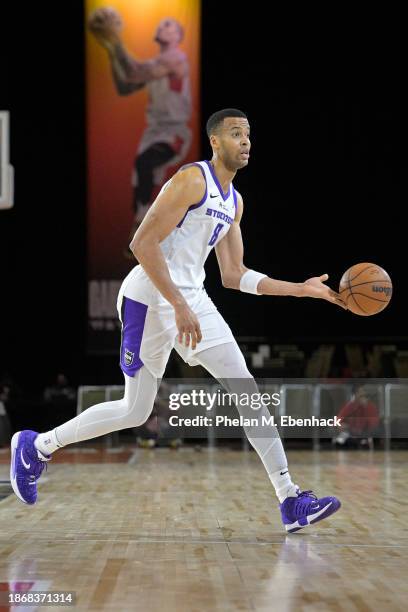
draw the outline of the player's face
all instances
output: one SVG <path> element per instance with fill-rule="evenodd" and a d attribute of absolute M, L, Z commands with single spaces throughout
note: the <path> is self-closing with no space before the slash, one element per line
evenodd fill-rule
<path fill-rule="evenodd" d="M 214 145 L 216 145 L 217 154 L 229 170 L 234 171 L 244 167 L 248 164 L 250 147 L 251 147 L 250 136 L 250 127 L 246 118 L 227 118 L 224 119 L 223 125 L 215 139 Z"/>
<path fill-rule="evenodd" d="M 180 31 L 177 22 L 173 19 L 168 18 L 161 21 L 158 26 L 156 32 L 155 37 L 155 41 L 162 44 L 169 43 L 174 43 L 179 42 L 180 38 Z"/>

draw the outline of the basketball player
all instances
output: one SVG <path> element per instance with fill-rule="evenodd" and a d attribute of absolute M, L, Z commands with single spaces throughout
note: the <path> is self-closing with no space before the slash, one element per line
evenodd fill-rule
<path fill-rule="evenodd" d="M 164 186 L 129 245 L 140 262 L 123 281 L 118 298 L 118 310 L 122 325 L 122 338 L 120 362 L 125 378 L 124 399 L 95 405 L 61 426 L 42 434 L 27 430 L 15 434 L 12 439 L 11 481 L 14 491 L 21 500 L 29 504 L 37 502 L 36 483 L 52 453 L 63 446 L 96 437 L 120 429 L 141 426 L 151 413 L 160 378 L 163 374 L 171 351 L 174 347 L 187 363 L 204 367 L 232 393 L 258 393 L 257 387 L 231 331 L 203 287 L 205 260 L 215 246 L 224 287 L 256 295 L 292 296 L 319 298 L 344 307 L 339 296 L 323 283 L 328 275 L 311 278 L 302 283 L 292 283 L 269 278 L 266 274 L 246 268 L 243 262 L 243 246 L 240 225 L 243 212 L 243 199 L 233 186 L 232 181 L 237 171 L 248 164 L 250 150 L 249 123 L 244 113 L 235 109 L 225 109 L 215 113 L 208 119 L 207 130 L 213 153 L 212 160 L 193 163 L 182 168 Z M 329 516 L 341 506 L 335 497 L 318 498 L 310 491 L 301 491 L 291 479 L 284 450 L 276 428 L 271 425 L 260 428 L 244 428 L 249 440 L 262 461 L 278 497 L 283 521 L 287 531 L 293 532 Z M 265 405 L 260 411 L 260 415 L 270 416 Z M 243 409 L 238 402 L 237 408 L 241 414 Z"/>
<path fill-rule="evenodd" d="M 191 116 L 191 99 L 188 58 L 179 46 L 183 38 L 183 28 L 179 22 L 171 18 L 164 19 L 158 24 L 154 39 L 159 45 L 160 51 L 157 57 L 143 62 L 135 59 L 127 52 L 120 38 L 120 16 L 112 8 L 100 8 L 90 18 L 90 28 L 97 40 L 108 52 L 114 82 L 119 95 L 129 95 L 146 87 L 148 93 L 147 126 L 140 141 L 134 165 L 133 182 L 134 191 L 133 202 L 135 216 L 132 237 L 151 204 L 155 185 L 162 185 L 169 166 L 175 166 L 187 155 L 191 142 L 191 132 L 187 124 Z"/>

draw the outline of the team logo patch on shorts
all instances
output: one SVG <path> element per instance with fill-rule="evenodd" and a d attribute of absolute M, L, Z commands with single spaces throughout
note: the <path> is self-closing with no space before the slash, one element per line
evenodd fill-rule
<path fill-rule="evenodd" d="M 124 357 L 125 365 L 128 366 L 132 365 L 134 358 L 135 353 L 125 348 L 124 355 Z"/>

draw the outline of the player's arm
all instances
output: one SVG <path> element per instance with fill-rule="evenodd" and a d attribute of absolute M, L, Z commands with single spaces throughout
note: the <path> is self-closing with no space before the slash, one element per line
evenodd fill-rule
<path fill-rule="evenodd" d="M 172 280 L 164 257 L 159 244 L 164 240 L 183 218 L 190 206 L 203 198 L 206 186 L 205 181 L 200 169 L 194 165 L 183 169 L 176 173 L 166 187 L 155 200 L 143 220 L 130 244 L 131 250 L 142 266 L 153 283 L 163 296 L 174 308 L 177 327 L 179 332 L 179 341 L 183 342 L 183 333 L 186 337 L 186 346 L 188 346 L 191 338 L 193 349 L 201 339 L 201 332 L 198 320 L 189 307 L 182 294 Z"/>
<path fill-rule="evenodd" d="M 243 201 L 240 194 L 236 191 L 237 197 L 237 210 L 235 218 L 228 232 L 215 247 L 216 254 L 221 275 L 222 283 L 225 288 L 239 289 L 240 281 L 244 273 L 248 272 L 248 268 L 244 266 L 243 261 L 244 250 L 240 224 L 243 212 Z"/>
<path fill-rule="evenodd" d="M 127 95 L 143 87 L 144 83 L 130 83 L 128 79 L 128 75 L 135 61 L 126 50 L 123 45 L 120 34 L 122 27 L 120 15 L 113 9 L 109 7 L 100 7 L 91 14 L 88 24 L 90 31 L 100 45 L 107 51 L 111 65 L 113 80 L 118 93 L 121 95 Z"/>
<path fill-rule="evenodd" d="M 345 307 L 344 303 L 338 295 L 322 282 L 328 279 L 328 274 L 312 278 L 302 283 L 287 282 L 271 278 L 266 275 L 247 268 L 243 262 L 244 249 L 240 225 L 243 212 L 243 201 L 241 196 L 237 191 L 237 214 L 231 227 L 226 235 L 215 248 L 223 285 L 225 287 L 259 295 L 272 295 L 321 298 Z"/>
<path fill-rule="evenodd" d="M 138 88 L 142 87 L 149 82 L 173 74 L 179 77 L 183 76 L 186 70 L 186 63 L 180 59 L 177 55 L 171 54 L 161 56 L 142 62 L 131 57 L 127 52 L 121 42 L 118 42 L 113 48 L 110 54 L 112 66 L 121 76 L 121 83 L 130 87 L 134 87 Z"/>
<path fill-rule="evenodd" d="M 138 79 L 134 78 L 134 74 L 138 74 L 139 68 L 144 63 L 137 60 L 129 54 L 120 40 L 117 40 L 108 51 L 111 64 L 113 78 L 117 90 L 120 95 L 127 95 L 143 88 L 147 81 L 141 78 Z"/>
<path fill-rule="evenodd" d="M 135 64 L 138 63 L 135 59 L 130 56 L 120 41 L 112 45 L 105 37 L 103 38 L 97 35 L 94 36 L 107 51 L 111 66 L 113 80 L 118 94 L 121 95 L 128 95 L 143 88 L 146 82 L 142 81 L 134 82 L 130 77 L 134 70 Z"/>
<path fill-rule="evenodd" d="M 111 64 L 113 79 L 117 90 L 120 95 L 127 95 L 144 87 L 147 82 L 172 74 L 182 76 L 185 70 L 185 62 L 180 62 L 171 57 L 162 57 L 154 58 L 144 62 L 135 59 L 129 54 L 120 40 L 119 40 L 107 50 L 108 52 Z"/>
<path fill-rule="evenodd" d="M 119 95 L 128 95 L 144 87 L 146 81 L 140 81 L 138 82 L 132 81 L 131 76 L 135 70 L 135 66 L 140 63 L 130 56 L 121 42 L 119 42 L 108 51 L 108 53 L 110 60 L 113 80 L 117 91 Z"/>

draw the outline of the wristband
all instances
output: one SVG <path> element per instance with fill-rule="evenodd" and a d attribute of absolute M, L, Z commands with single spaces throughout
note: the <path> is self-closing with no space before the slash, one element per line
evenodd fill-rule
<path fill-rule="evenodd" d="M 240 285 L 239 287 L 241 292 L 245 292 L 257 295 L 262 295 L 257 292 L 257 287 L 261 279 L 266 278 L 268 275 L 257 272 L 253 270 L 247 270 L 242 276 L 240 280 Z"/>

